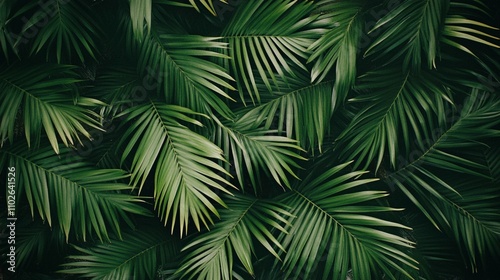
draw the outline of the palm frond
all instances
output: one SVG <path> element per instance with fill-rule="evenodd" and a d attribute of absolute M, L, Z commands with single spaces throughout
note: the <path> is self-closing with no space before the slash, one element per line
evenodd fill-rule
<path fill-rule="evenodd" d="M 286 87 L 282 87 L 282 90 L 261 94 L 261 103 L 254 106 L 245 114 L 254 118 L 258 124 L 263 123 L 265 129 L 277 128 L 279 134 L 285 132 L 287 137 L 292 139 L 296 139 L 303 149 L 310 149 L 316 146 L 321 153 L 324 137 L 328 134 L 330 125 L 330 120 L 332 109 L 332 99 L 333 81 L 325 81 L 314 84 L 310 84 L 309 82 L 302 79 L 296 79 L 288 78 L 291 88 Z"/>
<path fill-rule="evenodd" d="M 291 185 L 288 179 L 287 173 L 298 179 L 292 168 L 298 168 L 299 166 L 294 159 L 306 160 L 293 150 L 300 150 L 295 140 L 282 136 L 275 135 L 276 131 L 255 127 L 255 115 L 248 113 L 232 123 L 227 122 L 223 123 L 214 116 L 212 118 L 216 121 L 217 125 L 215 135 L 215 143 L 224 150 L 224 153 L 231 156 L 231 162 L 235 171 L 239 182 L 242 189 L 244 189 L 247 175 L 256 193 L 260 182 L 258 181 L 261 177 L 260 170 L 268 174 L 270 173 L 272 177 L 280 186 L 284 185 L 290 187 Z M 226 169 L 231 168 L 227 164 Z"/>
<path fill-rule="evenodd" d="M 29 147 L 35 137 L 35 143 L 39 142 L 42 135 L 40 130 L 43 128 L 55 152 L 59 152 L 58 140 L 62 141 L 65 146 L 75 145 L 77 141 L 81 143 L 80 136 L 91 138 L 87 127 L 100 129 L 98 115 L 85 107 L 101 106 L 105 104 L 93 98 L 73 96 L 69 93 L 77 91 L 75 85 L 78 81 L 75 76 L 72 66 L 47 64 L 49 65 L 15 65 L 0 73 L 0 98 L 2 102 L 0 106 L 1 121 L 0 126 L 0 141 L 4 142 L 7 137 L 12 144 L 15 137 L 15 128 L 17 122 L 23 129 Z"/>
<path fill-rule="evenodd" d="M 409 274 L 401 267 L 404 265 L 416 270 L 416 262 L 404 251 L 411 247 L 411 241 L 390 232 L 394 229 L 409 229 L 402 225 L 376 217 L 373 213 L 397 211 L 397 209 L 369 203 L 374 200 L 383 198 L 388 195 L 385 191 L 363 190 L 356 188 L 377 180 L 377 179 L 354 179 L 367 172 L 359 171 L 346 173 L 341 171 L 351 163 L 346 163 L 324 170 L 324 166 L 330 164 L 324 160 L 318 163 L 309 171 L 309 175 L 295 188 L 290 192 L 282 196 L 280 200 L 292 209 L 291 214 L 295 216 L 291 227 L 285 228 L 290 234 L 280 234 L 278 239 L 287 252 L 283 260 L 282 268 L 286 273 L 286 278 L 298 279 L 299 274 L 304 279 L 346 279 L 348 271 L 352 270 L 353 277 L 357 279 L 370 279 L 378 273 L 385 273 L 386 277 L 393 278 L 393 269 L 411 278 Z M 317 266 L 320 260 L 326 260 L 326 265 L 321 269 Z"/>
<path fill-rule="evenodd" d="M 144 36 L 144 30 L 146 24 L 147 34 L 150 33 L 152 21 L 152 12 L 153 0 L 129 0 L 130 4 L 130 17 L 132 24 L 133 31 L 137 39 L 141 40 Z"/>
<path fill-rule="evenodd" d="M 55 52 L 58 64 L 65 58 L 65 61 L 71 61 L 73 56 L 76 55 L 82 63 L 87 55 L 95 59 L 95 53 L 97 49 L 95 38 L 101 32 L 95 23 L 96 21 L 93 17 L 88 7 L 80 1 L 53 0 L 43 4 L 38 5 L 38 8 L 22 28 L 21 35 L 27 38 L 31 38 L 32 32 L 37 32 L 36 36 L 33 41 L 31 53 L 39 53 L 42 49 L 46 49 L 46 54 L 47 58 Z M 19 39 L 16 44 L 20 43 Z"/>
<path fill-rule="evenodd" d="M 178 35 L 154 32 L 139 46 L 139 57 L 138 68 L 145 72 L 148 83 L 159 83 L 164 86 L 157 89 L 162 89 L 167 103 L 174 103 L 198 112 L 207 112 L 211 108 L 227 117 L 232 115 L 221 96 L 226 99 L 233 100 L 225 91 L 235 89 L 227 82 L 234 80 L 223 68 L 206 58 L 219 59 L 227 59 L 228 57 L 220 53 L 227 47 L 226 43 L 217 41 L 221 38 L 195 35 Z"/>
<path fill-rule="evenodd" d="M 19 171 L 17 182 L 18 189 L 17 193 L 18 197 L 26 197 L 33 217 L 37 211 L 39 216 L 51 226 L 56 222 L 64 233 L 67 241 L 71 232 L 86 241 L 86 236 L 95 232 L 100 240 L 107 240 L 109 236 L 108 229 L 112 229 L 116 234 L 120 235 L 120 219 L 130 222 L 127 214 L 149 215 L 148 211 L 138 204 L 143 200 L 129 194 L 121 193 L 132 189 L 126 184 L 117 182 L 130 176 L 122 170 L 116 169 L 99 169 L 85 162 L 70 149 L 61 147 L 59 156 L 55 154 L 49 146 L 33 151 L 23 145 L 18 145 L 10 146 L 8 150 L 4 148 L 0 149 L 0 165 L 16 166 Z"/>
<path fill-rule="evenodd" d="M 200 6 L 204 7 L 205 9 L 209 11 L 212 15 L 217 16 L 218 11 L 216 7 L 218 7 L 218 5 L 228 5 L 228 4 L 227 0 L 189 0 L 189 4 L 185 2 L 187 1 L 171 0 L 159 0 L 160 3 L 166 4 L 174 6 L 187 7 L 192 7 L 197 10 L 195 11 L 201 12 Z"/>
<path fill-rule="evenodd" d="M 381 69 L 367 73 L 359 79 L 359 84 L 356 88 L 359 94 L 348 101 L 353 102 L 362 102 L 362 105 L 349 125 L 339 137 L 344 145 L 340 155 L 347 160 L 356 159 L 355 166 L 359 166 L 364 160 L 365 168 L 375 160 L 375 171 L 377 171 L 387 153 L 391 166 L 395 168 L 397 155 L 407 153 L 414 144 L 421 145 L 430 137 L 431 130 L 434 124 L 429 126 L 421 120 L 432 120 L 437 119 L 437 125 L 443 125 L 445 120 L 447 104 L 452 102 L 449 92 L 435 76 L 432 72 L 423 72 L 417 75 L 409 72 L 404 75 L 396 67 Z"/>
<path fill-rule="evenodd" d="M 385 16 L 379 20 L 371 32 L 383 30 L 383 32 L 372 44 L 365 53 L 365 55 L 377 54 L 379 58 L 389 58 L 390 61 L 399 57 L 404 56 L 404 65 L 410 67 L 414 70 L 420 69 L 422 61 L 427 64 L 428 69 L 436 68 L 435 60 L 439 53 L 439 41 L 441 37 L 441 31 L 448 9 L 448 1 L 436 0 L 411 0 L 403 2 Z"/>
<path fill-rule="evenodd" d="M 156 279 L 160 266 L 167 263 L 175 258 L 179 251 L 177 240 L 170 236 L 160 227 L 153 227 L 144 225 L 134 231 L 124 232 L 122 240 L 114 240 L 110 243 L 98 244 L 87 247 L 73 246 L 79 254 L 69 255 L 67 263 L 63 264 L 63 269 L 58 272 L 82 277 L 96 279 Z"/>
<path fill-rule="evenodd" d="M 182 250 L 189 250 L 186 259 L 177 272 L 184 277 L 202 279 L 233 279 L 233 255 L 235 255 L 249 273 L 254 276 L 252 257 L 255 252 L 254 240 L 256 240 L 278 259 L 278 254 L 275 249 L 284 250 L 270 229 L 286 233 L 284 227 L 287 223 L 286 217 L 291 216 L 280 203 L 239 195 L 226 199 L 228 209 L 221 210 L 221 220 L 209 231 L 197 237 L 187 246 Z"/>
<path fill-rule="evenodd" d="M 242 101 L 245 101 L 245 96 L 247 92 L 254 103 L 260 101 L 260 93 L 255 84 L 256 78 L 253 68 L 266 86 L 268 91 L 272 91 L 278 76 L 285 81 L 287 76 L 295 77 L 298 70 L 308 71 L 303 62 L 308 56 L 308 48 L 320 34 L 320 30 L 315 28 L 312 24 L 316 17 L 311 14 L 313 3 L 304 1 L 300 2 L 289 0 L 268 1 L 262 0 L 246 2 L 239 6 L 235 14 L 224 30 L 222 36 L 229 44 L 230 67 L 237 81 L 238 89 Z"/>
<path fill-rule="evenodd" d="M 218 216 L 218 212 L 213 203 L 225 206 L 223 201 L 213 189 L 228 193 L 224 186 L 233 186 L 218 174 L 228 174 L 224 169 L 211 160 L 223 160 L 221 149 L 207 139 L 184 126 L 181 122 L 198 126 L 202 126 L 200 122 L 186 115 L 202 115 L 183 107 L 150 102 L 151 103 L 133 107 L 123 113 L 127 115 L 123 123 L 130 125 L 121 139 L 120 145 L 127 144 L 122 155 L 122 162 L 128 157 L 132 155 L 132 173 L 131 182 L 133 186 L 140 186 L 140 191 L 150 173 L 154 171 L 154 188 L 155 206 L 161 218 L 165 223 L 169 222 L 173 231 L 178 221 L 181 236 L 188 231 L 188 226 L 190 219 L 194 222 L 197 229 L 200 230 L 200 221 L 208 228 L 208 222 L 213 223 L 210 212 Z"/>
<path fill-rule="evenodd" d="M 464 11 L 477 10 L 481 10 L 480 3 L 470 3 L 468 2 L 465 4 L 458 1 L 456 3 L 452 2 L 450 8 L 450 13 L 446 18 L 443 29 L 443 35 L 441 39 L 442 42 L 470 54 L 476 57 L 478 56 L 472 51 L 470 46 L 466 42 L 473 42 L 495 48 L 500 48 L 500 38 L 495 36 L 493 32 L 500 29 L 497 27 L 491 26 L 485 23 L 469 18 L 465 15 L 463 15 Z"/>
<path fill-rule="evenodd" d="M 336 75 L 334 91 L 335 95 L 333 98 L 334 104 L 342 104 L 355 81 L 357 69 L 356 65 L 357 59 L 357 54 L 360 48 L 360 40 L 363 33 L 363 20 L 362 15 L 366 1 L 362 0 L 343 2 L 321 1 L 317 4 L 319 10 L 324 14 L 316 20 L 322 22 L 328 21 L 328 29 L 321 37 L 308 47 L 312 53 L 307 62 L 315 61 L 311 73 L 312 82 L 316 81 L 321 82 L 327 76 L 334 65 L 336 66 Z"/>
<path fill-rule="evenodd" d="M 484 94 L 473 92 L 466 102 L 455 122 L 433 140 L 432 145 L 421 153 L 420 157 L 388 176 L 388 182 L 399 189 L 416 205 L 435 227 L 448 233 L 463 248 L 465 257 L 469 259 L 472 269 L 477 269 L 476 254 L 483 256 L 486 251 L 498 244 L 500 236 L 499 210 L 497 202 L 500 198 L 500 192 L 494 185 L 489 166 L 497 166 L 497 159 L 492 161 L 490 156 L 478 160 L 467 155 L 465 151 L 471 151 L 477 156 L 479 148 L 484 149 L 480 141 L 490 138 L 494 139 L 500 137 L 500 131 L 492 128 L 500 122 L 500 102 L 494 98 L 489 98 Z M 455 180 L 457 174 L 461 174 L 460 181 Z M 443 175 L 450 171 L 449 178 Z"/>

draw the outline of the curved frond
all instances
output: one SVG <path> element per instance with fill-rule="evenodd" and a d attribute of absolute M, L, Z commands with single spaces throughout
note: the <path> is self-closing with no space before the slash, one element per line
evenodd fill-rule
<path fill-rule="evenodd" d="M 330 122 L 330 118 L 332 110 L 332 93 L 334 81 L 325 81 L 314 84 L 311 84 L 301 79 L 294 79 L 288 78 L 291 88 L 285 87 L 272 93 L 261 93 L 261 103 L 256 105 L 247 112 L 246 115 L 256 119 L 257 124 L 264 123 L 265 129 L 277 128 L 279 134 L 285 132 L 287 137 L 292 139 L 296 139 L 303 149 L 313 149 L 316 145 L 321 153 L 324 137 L 329 133 Z"/>
<path fill-rule="evenodd" d="M 376 217 L 372 214 L 379 212 L 397 211 L 397 209 L 376 205 L 372 201 L 389 195 L 383 191 L 361 190 L 357 187 L 365 185 L 378 179 L 354 179 L 367 172 L 358 171 L 346 173 L 339 172 L 351 163 L 347 163 L 326 169 L 318 167 L 324 167 L 327 163 L 323 161 L 317 164 L 299 186 L 283 196 L 281 201 L 292 209 L 291 214 L 295 216 L 291 227 L 286 228 L 289 234 L 281 234 L 278 239 L 287 252 L 283 261 L 283 268 L 286 272 L 286 278 L 298 279 L 299 274 L 304 279 L 345 279 L 351 269 L 353 277 L 357 279 L 371 279 L 377 273 L 384 272 L 388 278 L 394 278 L 391 270 L 396 270 L 411 278 L 402 266 L 416 269 L 416 263 L 405 251 L 411 247 L 411 242 L 402 237 L 390 232 L 395 229 L 409 229 L 405 226 Z M 327 260 L 323 268 L 318 268 L 319 260 Z"/>
<path fill-rule="evenodd" d="M 33 217 L 36 210 L 40 217 L 51 225 L 56 221 L 68 240 L 71 231 L 77 236 L 86 239 L 87 234 L 95 232 L 101 240 L 107 240 L 109 236 L 108 229 L 112 229 L 115 233 L 120 234 L 120 221 L 123 217 L 128 222 L 127 214 L 149 215 L 148 211 L 138 204 L 144 201 L 132 195 L 123 193 L 132 189 L 126 184 L 117 182 L 130 176 L 122 170 L 116 169 L 99 169 L 85 162 L 68 148 L 62 148 L 58 156 L 48 147 L 42 148 L 32 152 L 24 145 L 11 146 L 8 150 L 4 148 L 0 149 L 0 162 L 9 166 L 15 166 L 19 171 L 17 181 L 17 197 L 26 197 Z"/>
<path fill-rule="evenodd" d="M 221 221 L 216 224 L 214 228 L 196 238 L 182 250 L 190 250 L 177 273 L 185 277 L 201 279 L 233 279 L 233 255 L 235 255 L 249 273 L 254 276 L 252 260 L 252 255 L 255 255 L 255 239 L 273 255 L 278 258 L 278 254 L 275 249 L 284 250 L 271 231 L 273 229 L 286 233 L 284 226 L 288 223 L 284 217 L 291 216 L 280 203 L 239 195 L 226 199 L 228 209 L 221 210 Z"/>
<path fill-rule="evenodd" d="M 447 102 L 451 103 L 450 95 L 447 90 L 432 72 L 422 72 L 417 75 L 409 72 L 403 76 L 397 67 L 370 72 L 359 78 L 359 85 L 355 88 L 361 93 L 348 101 L 355 102 L 361 102 L 362 106 L 354 117 L 349 125 L 338 138 L 344 145 L 340 155 L 347 160 L 356 159 L 355 167 L 365 162 L 365 168 L 375 161 L 375 170 L 377 171 L 387 153 L 391 165 L 395 169 L 397 155 L 407 153 L 413 145 L 423 145 L 430 136 L 432 126 L 422 121 L 437 119 L 437 125 L 443 125 L 445 121 Z"/>
<path fill-rule="evenodd" d="M 308 48 L 320 34 L 319 30 L 315 29 L 312 24 L 317 16 L 311 15 L 313 3 L 305 1 L 279 0 L 273 1 L 258 0 L 244 2 L 237 10 L 223 32 L 222 36 L 229 44 L 230 66 L 233 74 L 238 82 L 238 89 L 242 101 L 245 101 L 244 93 L 248 93 L 254 103 L 260 101 L 260 93 L 255 83 L 257 74 L 266 86 L 269 92 L 276 83 L 276 74 L 285 82 L 287 76 L 295 77 L 297 72 L 302 70 L 307 71 L 303 61 L 308 58 Z"/>
<path fill-rule="evenodd" d="M 69 62 L 75 54 L 83 63 L 86 53 L 95 59 L 96 44 L 95 37 L 101 32 L 95 23 L 96 21 L 93 17 L 88 7 L 80 1 L 55 0 L 39 3 L 38 8 L 22 28 L 21 35 L 26 38 L 31 38 L 34 31 L 36 33 L 31 51 L 33 53 L 37 53 L 44 48 L 47 51 L 46 56 L 54 55 L 54 49 L 58 64 L 62 62 L 63 54 Z"/>
<path fill-rule="evenodd" d="M 253 188 L 257 192 L 258 181 L 261 177 L 260 170 L 263 170 L 266 174 L 270 173 L 272 177 L 280 186 L 284 185 L 290 187 L 287 173 L 298 179 L 292 168 L 299 168 L 294 159 L 306 160 L 302 156 L 291 150 L 300 150 L 295 140 L 282 136 L 273 135 L 276 131 L 255 127 L 255 116 L 249 113 L 239 118 L 235 123 L 223 123 L 213 117 L 217 124 L 215 135 L 215 142 L 224 149 L 225 154 L 231 157 L 231 161 L 241 187 L 245 188 L 245 179 L 247 175 Z"/>
<path fill-rule="evenodd" d="M 367 50 L 365 55 L 369 55 L 375 53 L 380 57 L 389 57 L 390 61 L 399 57 L 404 56 L 404 65 L 414 70 L 420 69 L 422 62 L 426 63 L 429 69 L 437 67 L 435 61 L 439 51 L 439 41 L 441 37 L 442 28 L 448 9 L 448 1 L 438 0 L 411 0 L 403 2 L 385 16 L 379 20 L 371 32 L 383 30 L 383 32 L 372 44 Z"/>
<path fill-rule="evenodd" d="M 325 13 L 316 21 L 328 22 L 328 29 L 321 37 L 308 47 L 312 53 L 307 62 L 315 61 L 311 73 L 312 82 L 316 81 L 321 82 L 327 76 L 334 65 L 336 66 L 336 75 L 333 100 L 335 104 L 342 104 L 345 100 L 349 91 L 354 84 L 356 77 L 357 69 L 356 65 L 357 61 L 357 55 L 360 48 L 360 40 L 363 33 L 363 19 L 362 14 L 365 10 L 366 0 L 346 1 L 321 1 L 317 4 L 319 11 Z"/>
<path fill-rule="evenodd" d="M 482 255 L 500 241 L 500 230 L 498 202 L 500 198 L 500 192 L 493 182 L 490 166 L 495 165 L 498 160 L 491 161 L 491 157 L 485 157 L 481 160 L 474 159 L 477 155 L 477 148 L 483 148 L 480 141 L 488 138 L 492 139 L 500 137 L 500 131 L 493 129 L 496 124 L 500 123 L 500 103 L 476 92 L 467 100 L 456 121 L 434 140 L 429 148 L 420 153 L 420 157 L 388 176 L 388 183 L 400 189 L 438 229 L 448 232 L 463 249 L 473 269 L 477 268 L 476 254 Z M 474 157 L 469 156 L 460 150 L 466 148 L 470 151 L 476 151 Z M 456 180 L 457 174 L 461 174 L 460 181 Z M 451 172 L 449 177 L 445 177 L 446 172 Z"/>
<path fill-rule="evenodd" d="M 468 18 L 461 14 L 465 11 L 476 10 L 481 10 L 481 7 L 475 6 L 479 3 L 461 3 L 457 1 L 456 3 L 452 2 L 450 5 L 450 13 L 446 18 L 442 32 L 444 36 L 440 39 L 444 43 L 477 57 L 477 55 L 473 52 L 474 48 L 472 48 L 465 42 L 473 42 L 496 48 L 500 48 L 500 38 L 494 35 L 499 29 L 499 27 L 495 27 L 474 19 Z"/>
<path fill-rule="evenodd" d="M 149 174 L 154 171 L 154 188 L 155 206 L 161 218 L 165 223 L 169 222 L 173 231 L 177 222 L 179 223 L 181 236 L 188 231 L 188 225 L 191 219 L 195 224 L 196 228 L 200 231 L 200 222 L 208 227 L 207 221 L 212 223 L 211 213 L 219 216 L 213 202 L 225 206 L 222 200 L 213 189 L 228 193 L 224 186 L 233 186 L 219 174 L 228 174 L 224 169 L 212 160 L 223 160 L 221 149 L 207 139 L 184 126 L 181 122 L 193 125 L 201 126 L 200 122 L 187 116 L 187 114 L 196 115 L 202 115 L 186 108 L 150 102 L 151 103 L 138 106 L 125 111 L 126 117 L 124 121 L 129 126 L 121 139 L 121 145 L 128 143 L 122 155 L 122 162 L 128 157 L 132 155 L 131 182 L 133 186 L 139 185 L 141 190 Z"/>
<path fill-rule="evenodd" d="M 227 47 L 227 43 L 217 42 L 220 38 L 186 34 L 180 35 L 158 33 L 154 31 L 140 46 L 138 68 L 147 73 L 146 80 L 147 84 L 158 83 L 162 85 L 163 93 L 168 103 L 174 103 L 189 108 L 198 112 L 208 112 L 208 108 L 212 108 L 227 117 L 232 115 L 221 96 L 226 99 L 234 100 L 226 93 L 226 89 L 235 90 L 228 82 L 234 79 L 225 71 L 227 70 L 206 58 L 219 59 L 228 59 L 225 55 L 221 54 Z"/>
<path fill-rule="evenodd" d="M 23 124 L 24 133 L 29 147 L 34 137 L 37 144 L 40 140 L 42 126 L 55 152 L 59 152 L 58 140 L 62 141 L 65 146 L 75 145 L 77 141 L 81 143 L 80 136 L 91 137 L 86 127 L 100 129 L 98 115 L 85 107 L 101 106 L 105 104 L 98 100 L 84 97 L 77 97 L 70 93 L 76 89 L 75 85 L 78 81 L 75 77 L 72 66 L 56 65 L 47 65 L 13 66 L 0 73 L 0 98 L 2 102 L 0 106 L 1 121 L 0 126 L 0 142 L 7 138 L 13 143 L 16 122 Z"/>
<path fill-rule="evenodd" d="M 176 240 L 164 232 L 163 228 L 142 225 L 138 230 L 125 232 L 123 236 L 122 240 L 114 240 L 110 243 L 98 244 L 89 247 L 85 247 L 74 246 L 78 254 L 68 256 L 68 262 L 62 265 L 65 268 L 58 272 L 82 277 L 96 279 L 106 279 L 110 280 L 121 279 L 156 279 L 160 266 L 167 263 L 177 256 L 179 249 Z"/>

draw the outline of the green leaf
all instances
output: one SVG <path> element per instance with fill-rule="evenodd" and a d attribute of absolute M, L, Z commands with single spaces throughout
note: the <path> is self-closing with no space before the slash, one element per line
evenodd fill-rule
<path fill-rule="evenodd" d="M 58 142 L 62 141 L 65 146 L 76 145 L 80 140 L 81 135 L 91 138 L 88 128 L 101 130 L 99 123 L 99 116 L 92 111 L 83 107 L 101 106 L 105 104 L 98 100 L 84 97 L 73 97 L 70 93 L 75 90 L 75 86 L 78 81 L 75 77 L 74 67 L 70 66 L 49 64 L 45 65 L 27 65 L 13 66 L 0 73 L 0 97 L 3 101 L 0 105 L 0 139 L 8 138 L 12 144 L 14 142 L 16 125 L 21 124 L 29 147 L 34 139 L 37 144 L 42 136 L 41 132 L 42 126 L 56 154 L 60 152 Z"/>
<path fill-rule="evenodd" d="M 124 232 L 122 240 L 114 240 L 110 243 L 98 244 L 86 247 L 73 246 L 79 254 L 76 254 L 68 256 L 68 262 L 63 265 L 65 268 L 57 272 L 83 277 L 95 279 L 123 279 L 136 278 L 155 279 L 159 268 L 164 264 L 174 259 L 179 250 L 177 241 L 171 237 L 160 227 L 155 227 L 143 225 L 137 230 Z"/>
<path fill-rule="evenodd" d="M 291 186 L 287 176 L 289 174 L 296 178 L 293 168 L 298 168 L 299 166 L 294 159 L 306 160 L 293 150 L 300 150 L 295 140 L 281 136 L 275 136 L 276 131 L 254 127 L 255 119 L 250 112 L 240 118 L 237 122 L 231 123 L 223 123 L 214 116 L 211 117 L 216 121 L 217 125 L 215 133 L 215 141 L 219 147 L 222 147 L 226 155 L 231 156 L 231 162 L 234 166 L 235 171 L 242 189 L 244 189 L 247 174 L 251 184 L 256 192 L 260 182 L 261 174 L 258 170 L 263 170 L 266 174 L 270 174 L 275 181 L 281 186 Z M 226 169 L 230 169 L 228 165 Z"/>
<path fill-rule="evenodd" d="M 354 179 L 367 172 L 340 172 L 351 163 L 347 163 L 325 169 L 330 164 L 324 160 L 315 164 L 309 171 L 309 175 L 292 191 L 281 196 L 280 200 L 292 209 L 291 214 L 295 217 L 291 226 L 286 228 L 289 234 L 280 234 L 278 239 L 287 252 L 283 260 L 282 268 L 286 273 L 286 278 L 297 279 L 298 275 L 307 279 L 346 279 L 348 271 L 352 270 L 353 277 L 363 279 L 369 279 L 378 272 L 384 272 L 388 278 L 393 278 L 392 270 L 398 271 L 411 278 L 408 273 L 403 269 L 403 265 L 412 269 L 416 269 L 416 262 L 404 251 L 412 247 L 412 243 L 402 237 L 392 233 L 392 229 L 409 229 L 402 225 L 376 217 L 373 213 L 397 211 L 398 209 L 382 206 L 374 206 L 368 202 L 388 196 L 387 192 L 381 191 L 362 190 L 358 188 L 378 179 Z M 326 260 L 326 264 L 321 271 L 313 269 L 318 266 L 320 260 Z"/>
<path fill-rule="evenodd" d="M 439 42 L 441 35 L 443 25 L 449 5 L 448 1 L 436 0 L 410 0 L 400 4 L 386 15 L 380 19 L 370 32 L 383 30 L 383 32 L 371 45 L 364 55 L 376 54 L 379 59 L 383 57 L 387 58 L 391 61 L 403 55 L 405 71 L 409 69 L 417 70 L 421 68 L 422 61 L 425 62 L 428 69 L 436 68 L 436 58 L 439 54 Z"/>
<path fill-rule="evenodd" d="M 130 175 L 120 169 L 99 169 L 85 162 L 70 149 L 64 148 L 60 149 L 60 154 L 56 155 L 48 145 L 33 152 L 23 144 L 14 146 L 10 146 L 8 150 L 4 148 L 0 149 L 0 158 L 1 168 L 5 168 L 4 164 L 15 166 L 18 171 L 18 176 L 16 183 L 18 197 L 26 197 L 31 210 L 31 215 L 35 216 L 35 210 L 42 219 L 52 226 L 55 220 L 68 241 L 71 232 L 85 241 L 87 235 L 95 232 L 100 240 L 109 240 L 109 229 L 120 235 L 121 221 L 130 222 L 127 214 L 149 215 L 148 211 L 138 204 L 143 201 L 133 195 L 124 193 L 132 189 L 126 184 L 116 182 L 125 179 Z"/>
<path fill-rule="evenodd" d="M 280 203 L 239 195 L 225 199 L 229 208 L 221 211 L 221 220 L 209 231 L 198 236 L 187 246 L 182 250 L 189 250 L 185 260 L 177 272 L 184 277 L 203 279 L 233 279 L 233 255 L 235 255 L 249 273 L 254 276 L 252 257 L 255 253 L 254 244 L 254 238 L 273 255 L 279 259 L 275 247 L 282 251 L 284 250 L 269 228 L 285 233 L 284 226 L 288 223 L 282 216 L 291 216 Z"/>
<path fill-rule="evenodd" d="M 127 116 L 124 121 L 129 127 L 122 137 L 119 145 L 127 144 L 122 155 L 122 163 L 127 157 L 132 156 L 131 181 L 132 186 L 139 186 L 141 191 L 149 175 L 154 171 L 154 189 L 155 207 L 165 224 L 170 223 L 172 232 L 178 222 L 181 236 L 188 231 L 188 223 L 192 220 L 199 231 L 201 222 L 208 228 L 208 222 L 213 223 L 211 213 L 219 216 L 213 202 L 225 206 L 224 202 L 214 190 L 218 190 L 230 194 L 223 185 L 232 186 L 219 174 L 229 174 L 221 167 L 212 160 L 223 160 L 221 149 L 204 137 L 194 132 L 182 124 L 182 122 L 193 125 L 201 126 L 200 122 L 187 116 L 187 114 L 196 115 L 200 114 L 179 106 L 150 102 L 150 103 L 133 107 L 123 113 Z"/>
<path fill-rule="evenodd" d="M 260 91 L 255 84 L 258 76 L 270 92 L 276 83 L 276 75 L 285 81 L 288 76 L 295 78 L 297 71 L 307 70 L 303 62 L 308 56 L 308 48 L 320 34 L 320 30 L 311 25 L 317 16 L 310 15 L 314 5 L 310 2 L 300 2 L 288 0 L 269 1 L 261 0 L 244 2 L 238 9 L 225 28 L 222 35 L 225 41 L 229 43 L 230 68 L 236 80 L 241 100 L 245 103 L 245 95 L 248 94 L 253 103 L 260 101 Z"/>

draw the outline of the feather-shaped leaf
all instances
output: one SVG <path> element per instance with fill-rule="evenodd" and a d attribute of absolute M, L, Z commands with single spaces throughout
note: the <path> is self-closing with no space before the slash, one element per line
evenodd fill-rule
<path fill-rule="evenodd" d="M 219 215 L 214 203 L 225 206 L 224 202 L 214 190 L 230 193 L 223 186 L 233 186 L 219 174 L 228 174 L 224 169 L 212 160 L 223 160 L 221 149 L 204 137 L 192 131 L 181 123 L 201 126 L 200 122 L 187 116 L 188 114 L 195 115 L 202 115 L 183 107 L 150 102 L 149 104 L 140 105 L 125 111 L 126 117 L 124 121 L 129 126 L 121 139 L 121 145 L 127 143 L 122 156 L 122 163 L 127 157 L 132 156 L 131 175 L 132 186 L 140 186 L 140 191 L 150 173 L 154 172 L 154 190 L 155 206 L 162 220 L 171 224 L 171 231 L 178 223 L 181 236 L 188 231 L 188 223 L 192 220 L 199 231 L 201 222 L 208 228 L 208 222 L 212 223 L 212 214 Z"/>
<path fill-rule="evenodd" d="M 138 230 L 125 232 L 122 240 L 114 240 L 110 243 L 98 244 L 93 246 L 85 247 L 74 246 L 78 254 L 70 255 L 68 258 L 69 262 L 64 264 L 64 269 L 58 272 L 94 279 L 106 279 L 110 280 L 119 279 L 156 279 L 158 270 L 160 266 L 174 259 L 179 250 L 177 241 L 169 235 L 160 227 L 155 227 L 143 225 Z"/>
<path fill-rule="evenodd" d="M 187 246 L 182 250 L 190 250 L 184 262 L 177 273 L 192 280 L 196 275 L 200 279 L 233 279 L 233 255 L 235 255 L 249 273 L 254 276 L 252 257 L 255 253 L 254 239 L 256 240 L 274 256 L 279 258 L 276 248 L 282 251 L 282 247 L 271 231 L 273 229 L 286 233 L 284 226 L 288 223 L 282 216 L 288 217 L 291 215 L 279 203 L 238 195 L 226 199 L 228 209 L 221 210 L 221 222 L 217 223 L 211 230 L 197 237 Z"/>
<path fill-rule="evenodd" d="M 14 130 L 17 122 L 24 124 L 24 133 L 29 147 L 34 137 L 35 143 L 40 142 L 42 126 L 55 152 L 59 152 L 59 140 L 63 142 L 65 146 L 76 145 L 80 140 L 81 135 L 91 138 L 88 128 L 100 129 L 98 115 L 85 107 L 101 106 L 105 104 L 98 100 L 84 97 L 73 97 L 71 92 L 76 90 L 75 84 L 79 81 L 75 78 L 72 66 L 54 65 L 29 65 L 8 68 L 0 73 L 0 98 L 2 102 L 0 106 L 1 121 L 0 126 L 0 137 L 2 144 L 6 137 L 11 143 L 15 140 Z"/>
<path fill-rule="evenodd" d="M 149 215 L 148 211 L 138 204 L 141 200 L 133 195 L 122 193 L 132 189 L 126 184 L 117 182 L 129 177 L 128 173 L 118 169 L 99 169 L 85 162 L 70 149 L 61 147 L 59 156 L 55 154 L 49 146 L 31 152 L 25 145 L 18 145 L 0 149 L 0 164 L 2 169 L 7 165 L 16 167 L 19 171 L 17 181 L 17 196 L 26 198 L 29 204 L 32 216 L 36 213 L 52 227 L 55 220 L 68 240 L 70 232 L 85 240 L 87 235 L 95 232 L 100 240 L 108 240 L 109 236 L 108 230 L 111 229 L 119 235 L 121 226 L 120 222 L 124 217 L 128 223 L 127 213 L 143 215 Z"/>
<path fill-rule="evenodd" d="M 408 229 L 402 225 L 376 217 L 374 213 L 398 210 L 384 206 L 378 206 L 372 201 L 389 195 L 383 191 L 362 190 L 358 188 L 378 179 L 354 179 L 365 173 L 357 171 L 347 173 L 341 171 L 351 163 L 343 164 L 325 169 L 330 164 L 324 161 L 316 164 L 299 186 L 281 197 L 281 201 L 292 209 L 291 213 L 295 216 L 291 226 L 286 228 L 289 234 L 280 234 L 278 239 L 287 252 L 283 260 L 282 268 L 286 273 L 286 278 L 298 279 L 300 274 L 301 279 L 346 279 L 348 271 L 352 270 L 353 277 L 357 279 L 370 279 L 379 272 L 385 273 L 387 277 L 393 278 L 391 270 L 396 270 L 409 277 L 403 266 L 416 269 L 416 262 L 404 251 L 411 246 L 411 242 L 391 232 L 392 229 Z M 322 259 L 327 261 L 323 269 L 312 271 Z"/>

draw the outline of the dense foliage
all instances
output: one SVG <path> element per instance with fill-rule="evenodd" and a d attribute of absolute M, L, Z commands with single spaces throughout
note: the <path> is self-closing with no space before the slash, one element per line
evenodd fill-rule
<path fill-rule="evenodd" d="M 491 279 L 499 273 L 500 223 L 500 64 L 499 13 L 494 1 L 438 0 L 320 0 L 316 1 L 266 0 L 81 0 L 0 1 L 0 172 L 5 183 L 9 167 L 16 167 L 16 273 L 7 272 L 8 264 L 3 260 L 2 274 L 20 279 L 64 279 L 76 277 L 100 279 Z M 1 226 L 5 237 L 7 209 L 2 206 Z M 2 259 L 9 248 L 2 236 Z M 6 203 L 10 190 L 2 191 L 2 204 Z"/>

